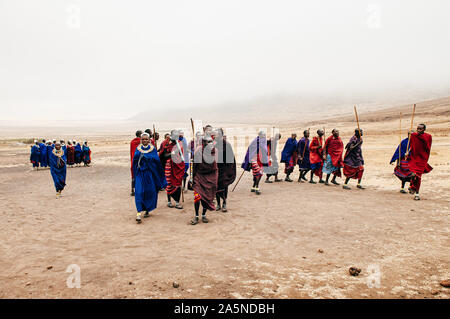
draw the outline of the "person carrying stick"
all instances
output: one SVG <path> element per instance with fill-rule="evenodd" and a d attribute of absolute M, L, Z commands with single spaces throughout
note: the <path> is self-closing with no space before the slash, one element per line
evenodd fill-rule
<path fill-rule="evenodd" d="M 357 128 L 354 135 L 346 145 L 346 152 L 344 156 L 344 165 L 343 172 L 346 178 L 343 188 L 347 190 L 351 189 L 348 185 L 349 179 L 358 179 L 357 189 L 365 189 L 361 184 L 362 177 L 364 172 L 364 161 L 361 148 L 363 141 L 362 137 L 364 132 L 360 129 L 358 113 L 355 105 L 354 110 L 357 123 Z"/>

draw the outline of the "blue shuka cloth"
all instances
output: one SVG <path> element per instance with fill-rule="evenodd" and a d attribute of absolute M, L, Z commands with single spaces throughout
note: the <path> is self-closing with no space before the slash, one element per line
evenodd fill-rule
<path fill-rule="evenodd" d="M 404 158 L 406 154 L 406 150 L 408 142 L 408 138 L 406 138 L 402 140 L 401 145 L 401 158 Z M 391 159 L 390 164 L 391 164 L 399 159 L 399 146 L 398 146 Z"/>
<path fill-rule="evenodd" d="M 256 160 L 258 158 L 257 155 L 261 152 L 261 156 L 260 160 L 263 165 L 263 166 L 267 166 L 269 162 L 267 146 L 267 139 L 265 138 L 260 138 L 259 136 L 253 140 L 248 147 L 244 161 L 241 166 L 245 171 L 250 171 L 252 167 L 251 162 L 252 160 Z"/>
<path fill-rule="evenodd" d="M 82 160 L 82 149 L 80 144 L 78 143 L 75 147 L 75 164 L 80 164 Z"/>
<path fill-rule="evenodd" d="M 137 211 L 140 212 L 144 211 L 149 212 L 155 209 L 157 205 L 158 194 L 159 190 L 167 186 L 164 172 L 156 148 L 155 148 L 149 153 L 141 153 L 138 146 L 135 152 L 133 160 L 133 173 L 135 177 L 135 202 Z M 147 150 L 154 146 L 147 145 L 147 147 L 141 146 L 143 150 Z"/>
<path fill-rule="evenodd" d="M 40 153 L 39 158 L 40 166 L 43 167 L 47 167 L 48 165 L 47 148 L 45 144 L 44 143 L 40 143 L 39 145 Z"/>
<path fill-rule="evenodd" d="M 33 167 L 39 167 L 40 153 L 40 151 L 39 146 L 35 145 L 34 145 L 31 147 L 30 162 L 33 163 Z"/>
<path fill-rule="evenodd" d="M 324 164 L 322 169 L 323 173 L 328 174 L 330 174 L 340 169 L 339 167 L 335 167 L 332 162 L 331 157 L 328 153 L 326 160 Z"/>
<path fill-rule="evenodd" d="M 281 163 L 289 163 L 290 160 L 297 147 L 297 142 L 296 140 L 292 138 L 288 138 L 286 142 L 282 151 L 281 158 Z"/>
<path fill-rule="evenodd" d="M 307 170 L 311 169 L 310 156 L 310 151 L 309 147 L 310 143 L 309 139 L 307 140 L 303 137 L 298 143 L 298 160 L 299 168 L 302 170 Z M 303 160 L 299 160 L 301 156 L 303 156 Z M 305 146 L 306 144 L 306 148 L 305 150 Z"/>
<path fill-rule="evenodd" d="M 90 162 L 90 156 L 89 152 L 90 150 L 89 146 L 85 145 L 83 145 L 82 150 L 82 158 L 83 162 L 89 164 Z"/>
<path fill-rule="evenodd" d="M 46 148 L 47 162 L 48 166 L 50 165 L 49 162 L 50 162 L 49 157 L 50 159 L 50 154 L 52 151 L 54 147 L 53 145 L 47 145 Z"/>
<path fill-rule="evenodd" d="M 49 163 L 51 175 L 53 179 L 55 188 L 57 192 L 63 190 L 66 184 L 66 154 L 62 155 L 64 156 L 59 157 L 55 155 L 54 155 L 52 151 L 49 156 Z"/>

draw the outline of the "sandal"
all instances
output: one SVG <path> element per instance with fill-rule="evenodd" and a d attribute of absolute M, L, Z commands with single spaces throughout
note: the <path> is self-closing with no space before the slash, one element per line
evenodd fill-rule
<path fill-rule="evenodd" d="M 195 225 L 199 223 L 199 218 L 197 217 L 195 217 L 190 221 L 191 225 Z"/>
<path fill-rule="evenodd" d="M 182 205 L 178 203 L 178 204 L 175 205 L 175 208 L 178 209 L 183 209 L 183 206 Z"/>
<path fill-rule="evenodd" d="M 173 208 L 175 206 L 170 202 L 169 201 L 167 205 L 169 208 Z"/>
<path fill-rule="evenodd" d="M 205 217 L 207 216 L 202 216 L 202 221 L 203 223 L 207 223 L 210 221 Z"/>

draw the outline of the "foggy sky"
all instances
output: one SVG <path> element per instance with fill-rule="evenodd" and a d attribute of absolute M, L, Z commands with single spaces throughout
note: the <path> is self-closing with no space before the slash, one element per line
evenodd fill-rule
<path fill-rule="evenodd" d="M 129 0 L 0 0 L 0 117 L 4 120 L 14 120 L 25 117 L 30 119 L 120 119 L 130 117 L 141 111 L 172 107 L 193 107 L 280 93 L 353 94 L 386 88 L 450 88 L 450 1 L 402 1 L 324 0 L 320 1 L 280 0 Z"/>

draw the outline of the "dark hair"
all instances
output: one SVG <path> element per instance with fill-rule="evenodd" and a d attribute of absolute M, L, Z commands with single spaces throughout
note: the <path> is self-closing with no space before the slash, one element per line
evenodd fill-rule
<path fill-rule="evenodd" d="M 426 129 L 426 124 L 422 123 L 420 124 L 419 125 L 419 126 L 423 126 L 425 131 Z"/>
<path fill-rule="evenodd" d="M 142 133 L 142 131 L 141 130 L 137 130 L 135 134 L 136 134 L 136 137 L 140 137 Z"/>
<path fill-rule="evenodd" d="M 147 134 L 152 135 L 152 133 L 150 129 L 146 129 L 145 132 L 145 133 L 149 133 Z"/>
<path fill-rule="evenodd" d="M 305 135 L 310 132 L 308 130 L 304 130 L 303 134 Z"/>
<path fill-rule="evenodd" d="M 41 141 L 44 143 L 46 143 L 46 140 L 44 139 Z"/>

